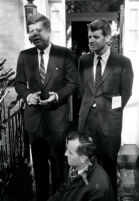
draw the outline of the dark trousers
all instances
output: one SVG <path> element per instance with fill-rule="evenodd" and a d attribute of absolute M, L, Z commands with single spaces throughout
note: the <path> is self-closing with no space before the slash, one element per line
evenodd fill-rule
<path fill-rule="evenodd" d="M 97 110 L 96 108 L 91 108 L 86 124 L 85 131 L 85 133 L 91 135 L 93 138 L 96 145 L 96 156 L 98 160 L 98 161 L 102 166 L 109 176 L 113 187 L 113 189 L 115 196 L 115 200 L 117 200 L 117 173 L 116 168 L 117 170 L 117 157 L 116 157 L 113 159 L 110 155 L 109 150 L 108 152 L 110 142 L 111 144 L 109 137 L 104 136 L 104 135 L 99 122 Z"/>
<path fill-rule="evenodd" d="M 32 153 L 33 165 L 35 177 L 36 193 L 36 201 L 46 201 L 49 197 L 50 192 L 49 177 L 50 170 L 48 160 L 49 153 L 48 144 L 45 140 L 41 139 L 36 139 L 32 144 L 31 149 L 32 147 Z"/>
<path fill-rule="evenodd" d="M 35 176 L 36 190 L 36 201 L 45 201 L 48 199 L 50 195 L 54 193 L 64 181 L 65 177 L 64 175 L 65 159 L 64 152 L 65 154 L 65 140 L 67 131 L 54 133 L 51 133 L 45 130 L 41 131 L 41 128 L 39 132 L 45 132 L 46 137 L 42 138 L 36 137 L 31 146 L 32 152 L 33 164 Z M 33 134 L 36 135 L 37 137 L 37 134 Z"/>

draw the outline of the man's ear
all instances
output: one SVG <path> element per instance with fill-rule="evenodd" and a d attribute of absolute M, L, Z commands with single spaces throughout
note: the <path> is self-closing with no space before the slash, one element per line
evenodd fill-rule
<path fill-rule="evenodd" d="M 51 32 L 51 28 L 48 28 L 47 30 L 50 34 Z"/>
<path fill-rule="evenodd" d="M 81 162 L 84 163 L 87 161 L 88 157 L 84 155 L 79 156 L 81 157 Z"/>
<path fill-rule="evenodd" d="M 31 43 L 32 45 L 32 40 L 31 36 L 29 36 L 29 40 Z"/>
<path fill-rule="evenodd" d="M 108 35 L 104 38 L 106 39 L 106 43 L 110 45 L 111 43 L 111 39 L 113 38 L 109 35 Z"/>

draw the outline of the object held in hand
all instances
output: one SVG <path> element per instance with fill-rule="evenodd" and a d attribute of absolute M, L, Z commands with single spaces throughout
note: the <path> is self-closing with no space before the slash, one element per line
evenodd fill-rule
<path fill-rule="evenodd" d="M 49 104 L 48 100 L 40 100 L 39 104 L 42 105 L 48 105 Z"/>

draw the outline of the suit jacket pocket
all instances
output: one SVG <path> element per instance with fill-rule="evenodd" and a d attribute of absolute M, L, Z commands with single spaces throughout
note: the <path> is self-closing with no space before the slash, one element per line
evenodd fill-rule
<path fill-rule="evenodd" d="M 117 132 L 117 134 L 121 134 L 122 124 L 123 113 L 123 109 L 121 107 L 119 108 L 118 108 L 111 110 L 110 115 L 110 125 L 111 135 L 115 135 Z"/>
<path fill-rule="evenodd" d="M 24 113 L 25 129 L 29 132 L 35 132 L 38 128 L 40 122 L 41 116 L 41 109 L 38 108 L 34 106 L 27 106 L 25 109 Z"/>
<path fill-rule="evenodd" d="M 64 67 L 56 67 L 53 71 L 53 75 L 52 73 L 53 78 L 56 77 L 54 78 L 60 82 L 61 79 L 62 81 L 64 74 Z"/>
<path fill-rule="evenodd" d="M 62 66 L 60 67 L 56 67 L 54 68 L 54 72 L 61 71 L 59 70 L 64 70 L 64 67 Z"/>

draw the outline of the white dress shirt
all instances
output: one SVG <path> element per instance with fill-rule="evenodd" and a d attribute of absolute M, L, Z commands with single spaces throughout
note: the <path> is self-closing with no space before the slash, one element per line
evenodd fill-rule
<path fill-rule="evenodd" d="M 100 60 L 102 68 L 101 72 L 102 74 L 103 75 L 107 62 L 108 59 L 110 54 L 110 48 L 108 48 L 106 52 L 104 54 L 100 55 L 102 59 Z M 96 69 L 96 68 L 98 60 L 97 57 L 100 56 L 95 53 L 94 56 L 94 62 L 93 69 L 94 79 L 95 81 Z"/>
<path fill-rule="evenodd" d="M 44 60 L 45 74 L 47 71 L 48 64 L 50 51 L 51 47 L 51 42 L 47 48 L 43 50 L 44 52 L 43 56 Z M 40 54 L 41 50 L 37 49 L 38 51 L 38 55 L 39 65 L 39 69 L 40 67 L 41 55 Z"/>
<path fill-rule="evenodd" d="M 101 61 L 100 59 L 102 69 L 101 70 L 102 75 L 101 73 L 102 76 L 103 74 L 106 67 L 107 62 L 110 54 L 110 48 L 108 48 L 106 52 L 104 54 L 100 55 L 101 57 Z M 98 56 L 95 52 L 94 57 L 93 69 L 94 81 L 95 81 L 96 72 L 96 68 L 98 60 L 99 59 L 97 59 L 99 55 Z M 94 103 L 92 107 L 96 107 L 96 103 Z"/>
<path fill-rule="evenodd" d="M 50 52 L 51 46 L 51 42 L 47 48 L 43 50 L 44 52 L 43 56 L 44 60 L 45 74 L 47 71 L 48 64 Z M 41 50 L 37 49 L 38 53 L 39 67 L 40 68 L 41 55 L 40 54 Z M 28 98 L 26 99 L 29 106 L 31 104 L 29 100 L 29 98 L 30 98 L 32 94 L 30 94 L 26 97 Z M 57 102 L 59 98 L 57 93 L 53 92 L 53 94 L 55 95 L 55 99 Z"/>

